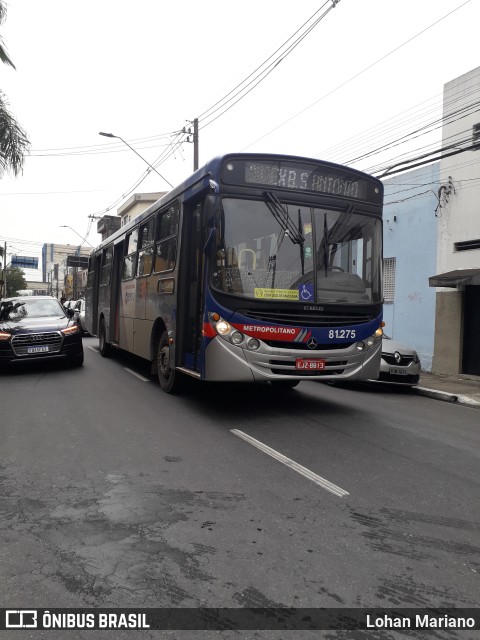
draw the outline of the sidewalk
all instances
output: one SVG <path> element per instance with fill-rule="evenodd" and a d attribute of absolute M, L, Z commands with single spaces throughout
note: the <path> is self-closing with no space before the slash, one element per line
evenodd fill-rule
<path fill-rule="evenodd" d="M 480 409 L 480 377 L 476 379 L 461 378 L 457 376 L 451 376 L 429 373 L 421 373 L 420 380 L 418 386 L 413 388 L 415 393 L 446 401 Z"/>

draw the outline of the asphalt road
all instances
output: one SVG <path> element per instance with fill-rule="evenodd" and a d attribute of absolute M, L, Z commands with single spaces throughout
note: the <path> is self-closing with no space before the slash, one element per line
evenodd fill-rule
<path fill-rule="evenodd" d="M 196 384 L 182 397 L 163 394 L 142 363 L 122 355 L 106 360 L 98 355 L 96 338 L 85 338 L 85 366 L 80 369 L 41 367 L 0 374 L 1 413 L 0 434 L 0 577 L 4 607 L 480 607 L 480 512 L 480 428 L 478 411 L 403 392 L 359 386 L 351 390 L 306 381 L 288 393 L 265 387 Z M 54 638 L 54 632 L 11 632 L 11 637 Z M 137 637 L 136 632 L 99 633 L 94 637 Z M 93 638 L 88 632 L 68 632 L 68 638 Z M 446 637 L 478 637 L 450 631 Z M 153 637 L 178 637 L 163 633 L 146 632 Z M 379 637 L 397 638 L 392 631 Z M 241 638 L 261 636 L 245 632 Z"/>

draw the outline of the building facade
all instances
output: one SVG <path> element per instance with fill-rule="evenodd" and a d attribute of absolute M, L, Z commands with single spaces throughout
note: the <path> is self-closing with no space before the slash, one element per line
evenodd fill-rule
<path fill-rule="evenodd" d="M 69 256 L 80 256 L 88 258 L 91 248 L 81 246 L 47 243 L 42 246 L 42 280 L 48 283 L 48 293 L 55 296 L 59 299 L 63 296 L 68 299 L 75 299 L 81 296 L 82 290 L 81 288 L 82 276 L 81 270 L 75 267 L 69 267 L 67 263 Z"/>
<path fill-rule="evenodd" d="M 430 285 L 436 288 L 435 334 L 433 368 L 436 373 L 452 375 L 458 374 L 480 376 L 480 110 L 480 66 L 446 84 L 444 88 L 442 143 L 444 151 L 440 166 L 442 185 L 439 190 L 437 261 L 436 269 L 430 280 Z"/>
<path fill-rule="evenodd" d="M 438 201 L 436 196 L 439 186 L 439 162 L 383 180 L 385 189 L 383 224 L 384 252 L 384 310 L 385 332 L 389 336 L 414 347 L 419 355 L 423 370 L 431 372 L 434 346 L 435 292 L 429 286 L 428 278 L 435 271 L 436 265 L 437 221 L 436 210 Z"/>

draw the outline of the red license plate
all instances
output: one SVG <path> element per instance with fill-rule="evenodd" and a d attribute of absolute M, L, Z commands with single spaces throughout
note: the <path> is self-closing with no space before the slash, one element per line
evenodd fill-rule
<path fill-rule="evenodd" d="M 297 358 L 295 366 L 297 370 L 324 370 L 326 361 L 322 359 L 313 359 Z"/>

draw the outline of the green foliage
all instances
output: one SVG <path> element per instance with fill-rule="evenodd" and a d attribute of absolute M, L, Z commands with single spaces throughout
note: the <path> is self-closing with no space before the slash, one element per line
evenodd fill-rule
<path fill-rule="evenodd" d="M 24 276 L 25 276 L 24 271 L 16 267 L 10 267 L 6 269 L 7 297 L 16 295 L 19 290 L 27 289 L 27 283 Z"/>
<path fill-rule="evenodd" d="M 16 176 L 22 171 L 24 163 L 25 156 L 30 146 L 30 143 L 26 133 L 18 123 L 10 111 L 5 97 L 0 91 L 0 177 L 5 171 L 10 170 Z M 9 66 L 15 68 L 13 63 L 7 53 L 0 35 L 0 61 Z M 4 21 L 6 14 L 6 5 L 4 0 L 0 0 L 0 24 Z"/>

